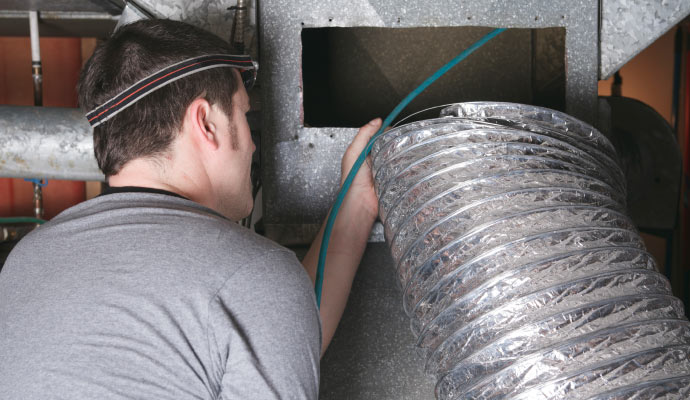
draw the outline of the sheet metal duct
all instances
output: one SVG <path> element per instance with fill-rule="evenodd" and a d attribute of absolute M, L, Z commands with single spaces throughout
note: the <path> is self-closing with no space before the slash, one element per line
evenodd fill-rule
<path fill-rule="evenodd" d="M 600 79 L 607 79 L 637 54 L 647 47 L 684 18 L 690 14 L 690 1 L 684 0 L 601 0 L 600 49 Z"/>
<path fill-rule="evenodd" d="M 465 40 L 477 39 L 494 27 L 532 29 L 565 27 L 565 66 L 564 70 L 565 108 L 571 113 L 585 120 L 595 121 L 597 108 L 596 91 L 598 56 L 598 4 L 590 1 L 533 1 L 520 4 L 496 0 L 459 2 L 451 1 L 420 2 L 416 1 L 346 1 L 342 0 L 293 2 L 284 0 L 260 1 L 259 10 L 262 75 L 262 104 L 264 111 L 263 130 L 262 147 L 264 194 L 264 220 L 268 236 L 279 241 L 296 240 L 305 243 L 312 238 L 335 198 L 340 170 L 331 160 L 343 151 L 357 129 L 323 123 L 317 128 L 305 125 L 303 119 L 302 50 L 302 33 L 305 29 L 322 28 L 386 28 L 393 32 L 406 28 L 461 28 L 478 36 L 467 36 Z M 516 51 L 500 38 L 486 46 L 484 57 L 479 51 L 465 63 L 492 65 L 487 60 L 497 53 Z M 508 77 L 510 69 L 502 64 L 486 71 Z M 405 70 L 405 65 L 389 57 L 389 68 Z M 391 54 L 405 50 L 406 42 L 399 42 L 398 47 L 387 50 Z M 482 96 L 480 91 L 465 94 L 470 98 L 493 100 Z M 366 54 L 357 53 L 351 55 L 362 62 L 368 62 Z M 368 76 L 362 76 L 360 82 L 366 88 Z M 432 61 L 440 67 L 446 60 Z M 414 87 L 398 88 L 403 93 Z M 437 43 L 430 40 L 430 50 Z M 420 83 L 427 76 L 419 76 Z M 459 43 L 457 52 L 464 48 Z M 381 96 L 376 91 L 370 96 Z M 510 39 L 510 30 L 504 37 Z M 303 229 L 308 224 L 312 229 Z"/>

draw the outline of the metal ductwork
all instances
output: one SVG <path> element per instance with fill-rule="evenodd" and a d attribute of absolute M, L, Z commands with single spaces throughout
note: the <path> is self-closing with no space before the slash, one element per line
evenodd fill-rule
<path fill-rule="evenodd" d="M 690 2 L 683 0 L 666 0 L 662 1 L 648 0 L 600 0 L 600 58 L 599 79 L 607 79 L 631 59 L 690 14 Z"/>
<path fill-rule="evenodd" d="M 557 399 L 601 399 L 666 397 L 685 398 L 690 394 L 690 328 L 681 301 L 672 296 L 668 280 L 656 270 L 654 259 L 647 253 L 632 221 L 625 214 L 625 178 L 616 163 L 616 153 L 607 139 L 594 128 L 558 111 L 509 103 L 462 103 L 445 108 L 439 118 L 417 122 L 392 129 L 376 141 L 371 154 L 381 216 L 403 294 L 404 307 L 426 362 L 426 371 L 437 376 L 436 394 L 438 399 Z"/>

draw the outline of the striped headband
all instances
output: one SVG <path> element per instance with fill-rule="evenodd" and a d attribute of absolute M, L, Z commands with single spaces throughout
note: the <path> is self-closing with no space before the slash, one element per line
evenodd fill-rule
<path fill-rule="evenodd" d="M 240 72 L 245 87 L 248 91 L 254 84 L 259 63 L 252 61 L 249 55 L 236 55 L 216 54 L 191 58 L 177 63 L 163 69 L 139 81 L 104 103 L 86 114 L 89 123 L 94 128 L 117 114 L 148 94 L 172 82 L 197 72 L 213 68 L 224 67 L 237 68 Z"/>

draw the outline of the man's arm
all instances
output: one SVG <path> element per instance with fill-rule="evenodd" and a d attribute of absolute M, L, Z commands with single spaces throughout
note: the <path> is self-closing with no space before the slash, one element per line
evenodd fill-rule
<path fill-rule="evenodd" d="M 333 228 L 327 253 L 320 312 L 322 323 L 322 343 L 321 354 L 323 355 L 334 334 L 345 307 L 355 273 L 359 265 L 378 211 L 378 200 L 374 192 L 371 171 L 366 161 L 358 172 L 341 206 Z M 381 119 L 376 119 L 361 128 L 344 154 L 341 165 L 341 185 L 355 161 L 370 139 L 381 126 Z M 318 257 L 324 230 L 323 225 L 302 262 L 312 281 L 315 281 Z"/>

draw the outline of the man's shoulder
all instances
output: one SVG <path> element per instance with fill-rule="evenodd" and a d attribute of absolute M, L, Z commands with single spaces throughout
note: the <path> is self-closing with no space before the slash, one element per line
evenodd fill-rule
<path fill-rule="evenodd" d="M 243 259 L 251 263 L 263 260 L 270 260 L 274 263 L 295 263 L 297 259 L 294 252 L 265 237 L 261 236 L 250 230 L 233 223 L 232 226 L 225 226 L 222 232 L 223 248 L 219 250 L 223 252 L 229 257 L 236 260 Z"/>
<path fill-rule="evenodd" d="M 144 193 L 126 193 L 108 195 L 85 202 L 67 210 L 25 238 L 19 245 L 20 249 L 27 246 L 34 248 L 41 243 L 49 242 L 76 250 L 88 246 L 93 251 L 112 254 L 118 250 L 126 250 L 129 254 L 151 261 L 185 259 L 185 268 L 202 268 L 208 271 L 218 268 L 225 269 L 231 264 L 237 267 L 251 262 L 266 253 L 274 253 L 286 260 L 294 261 L 294 254 L 289 250 L 223 217 L 211 210 L 189 200 L 169 196 Z"/>

